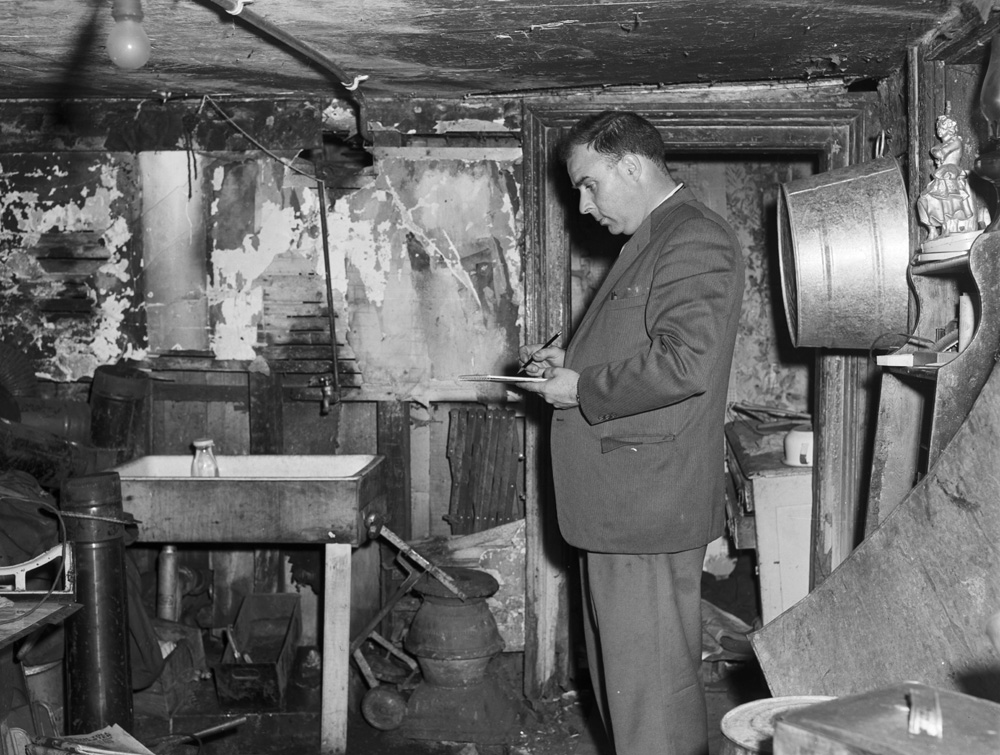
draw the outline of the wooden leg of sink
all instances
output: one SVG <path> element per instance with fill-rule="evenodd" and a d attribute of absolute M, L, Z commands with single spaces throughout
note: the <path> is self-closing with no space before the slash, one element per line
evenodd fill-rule
<path fill-rule="evenodd" d="M 348 703 L 350 604 L 351 580 L 351 545 L 327 544 L 325 548 L 323 622 L 321 755 L 345 755 L 346 749 Z"/>

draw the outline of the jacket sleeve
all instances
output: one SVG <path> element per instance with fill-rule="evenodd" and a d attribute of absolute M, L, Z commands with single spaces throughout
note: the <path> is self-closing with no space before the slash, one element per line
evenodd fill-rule
<path fill-rule="evenodd" d="M 653 410 L 679 402 L 705 391 L 710 377 L 720 361 L 731 319 L 738 318 L 743 288 L 743 262 L 738 243 L 730 230 L 713 218 L 697 215 L 682 222 L 668 235 L 653 239 L 644 254 L 656 255 L 644 317 L 648 346 L 624 358 L 583 368 L 580 380 L 581 411 L 590 424 Z"/>

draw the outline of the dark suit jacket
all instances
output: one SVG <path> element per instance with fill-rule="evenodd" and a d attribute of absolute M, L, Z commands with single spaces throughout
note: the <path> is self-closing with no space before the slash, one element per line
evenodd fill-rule
<path fill-rule="evenodd" d="M 728 224 L 682 187 L 648 216 L 622 250 L 567 348 L 565 366 L 580 372 L 580 407 L 554 411 L 551 440 L 558 516 L 561 532 L 570 544 L 591 551 L 615 553 L 653 553 L 676 552 L 702 546 L 722 534 L 724 523 L 724 420 L 728 383 L 744 287 L 744 263 L 738 241 Z"/>

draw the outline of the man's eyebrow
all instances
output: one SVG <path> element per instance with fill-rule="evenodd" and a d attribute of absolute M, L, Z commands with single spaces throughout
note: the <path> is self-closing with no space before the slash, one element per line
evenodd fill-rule
<path fill-rule="evenodd" d="M 590 179 L 589 175 L 584 175 L 577 180 L 572 183 L 573 187 L 578 189 L 581 185 Z"/>

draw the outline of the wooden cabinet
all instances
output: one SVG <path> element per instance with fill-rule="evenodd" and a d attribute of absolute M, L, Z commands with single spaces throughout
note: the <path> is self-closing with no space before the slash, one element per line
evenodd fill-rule
<path fill-rule="evenodd" d="M 737 548 L 756 549 L 761 618 L 765 624 L 793 605 L 808 593 L 812 531 L 812 467 L 789 466 L 784 463 L 783 432 L 761 432 L 755 422 L 739 420 L 726 425 L 729 474 L 734 494 L 728 505 L 729 530 Z"/>

